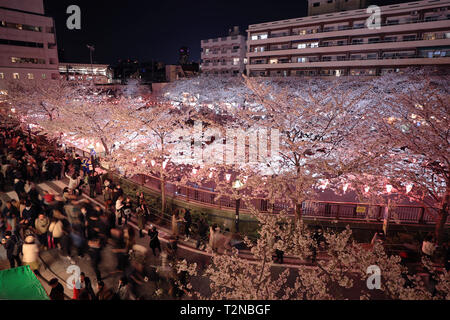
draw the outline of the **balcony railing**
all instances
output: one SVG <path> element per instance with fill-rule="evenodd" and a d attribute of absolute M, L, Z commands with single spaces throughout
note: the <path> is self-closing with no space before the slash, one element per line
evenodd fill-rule
<path fill-rule="evenodd" d="M 275 38 L 291 36 L 304 35 L 332 32 L 336 31 L 335 29 L 330 30 L 326 31 L 319 28 L 315 28 L 317 29 L 307 30 L 305 33 L 301 32 L 290 32 L 280 33 L 268 35 L 268 38 Z M 420 19 L 413 19 L 408 21 L 404 21 L 400 23 L 393 21 L 381 24 L 381 27 L 385 26 L 402 25 L 413 24 L 417 23 L 430 22 L 450 20 L 450 17 L 443 17 L 439 18 L 432 18 L 434 19 L 429 18 L 418 20 Z M 338 31 L 353 30 L 358 29 L 362 29 L 366 27 L 365 25 L 357 25 L 353 26 L 342 26 Z M 250 39 L 250 41 L 257 41 L 262 39 L 254 40 Z"/>
<path fill-rule="evenodd" d="M 299 61 L 290 61 L 282 60 L 275 63 L 268 63 L 271 64 L 277 64 L 300 63 L 310 63 L 319 62 L 342 61 L 352 61 L 375 60 L 380 60 L 399 59 L 403 59 L 426 58 L 430 59 L 439 58 L 450 58 L 450 56 L 435 56 L 431 57 L 424 55 L 391 55 L 393 56 L 373 57 L 363 57 L 359 58 L 351 57 L 345 57 L 345 58 L 341 56 L 339 59 L 336 56 L 334 59 L 329 57 L 322 57 L 321 59 L 317 58 L 308 60 L 303 62 Z M 268 64 L 260 61 L 250 62 L 250 65 Z"/>
<path fill-rule="evenodd" d="M 286 50 L 299 50 L 319 48 L 325 48 L 342 46 L 346 46 L 363 45 L 369 44 L 392 43 L 398 43 L 416 41 L 420 41 L 425 40 L 423 41 L 439 40 L 450 39 L 444 35 L 440 35 L 433 38 L 424 37 L 408 38 L 400 40 L 373 40 L 366 43 L 365 42 L 337 44 L 319 44 L 319 46 L 302 48 L 294 47 L 289 48 L 285 47 L 274 49 L 269 49 L 261 52 L 266 52 Z M 251 54 L 255 51 L 250 51 Z"/>

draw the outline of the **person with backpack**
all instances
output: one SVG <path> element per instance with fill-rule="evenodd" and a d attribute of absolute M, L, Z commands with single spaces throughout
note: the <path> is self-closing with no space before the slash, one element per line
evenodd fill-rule
<path fill-rule="evenodd" d="M 16 261 L 17 263 L 17 267 L 21 266 L 22 263 L 20 259 L 19 255 L 21 251 L 21 241 L 14 235 L 9 231 L 8 230 L 5 234 L 5 239 L 3 239 L 2 244 L 4 245 L 6 252 L 7 258 L 10 264 L 10 268 L 15 268 L 16 266 Z"/>

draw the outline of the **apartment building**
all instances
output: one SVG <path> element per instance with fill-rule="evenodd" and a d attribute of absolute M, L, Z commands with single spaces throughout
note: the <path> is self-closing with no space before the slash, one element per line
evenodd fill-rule
<path fill-rule="evenodd" d="M 239 28 L 234 26 L 233 30 L 230 30 L 229 35 L 225 37 L 203 40 L 201 42 L 201 64 L 200 69 L 203 74 L 218 75 L 234 75 L 241 74 L 245 71 L 246 57 L 246 36 L 239 34 Z"/>
<path fill-rule="evenodd" d="M 367 8 L 369 0 L 308 0 L 308 16 L 324 14 L 335 12 Z"/>
<path fill-rule="evenodd" d="M 59 69 L 60 79 L 64 80 L 73 81 L 93 81 L 94 84 L 109 84 L 113 83 L 113 72 L 111 68 L 107 65 L 103 64 L 93 64 L 65 63 L 59 63 Z"/>
<path fill-rule="evenodd" d="M 247 74 L 251 76 L 310 76 L 379 75 L 392 72 L 401 72 L 404 68 L 418 66 L 438 66 L 446 68 L 450 65 L 450 0 L 425 0 L 381 7 L 381 28 L 367 28 L 366 22 L 370 15 L 363 9 L 339 12 L 293 19 L 249 25 L 248 31 Z"/>
<path fill-rule="evenodd" d="M 5 86 L 6 81 L 17 79 L 59 79 L 58 64 L 58 57 L 54 22 L 52 18 L 45 16 L 43 0 L 0 0 L 0 88 Z"/>

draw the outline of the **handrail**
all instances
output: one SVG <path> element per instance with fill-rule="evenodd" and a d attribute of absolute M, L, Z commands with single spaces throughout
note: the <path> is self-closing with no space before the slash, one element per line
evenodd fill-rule
<path fill-rule="evenodd" d="M 385 205 L 379 204 L 344 202 L 323 201 L 317 200 L 308 200 L 302 203 L 302 214 L 304 217 L 323 218 L 338 220 L 346 220 L 350 219 L 360 221 L 379 221 L 383 219 L 382 214 Z M 234 209 L 236 204 L 235 200 L 231 198 L 212 191 L 192 187 L 184 185 L 180 186 L 165 180 L 166 196 L 176 199 L 181 197 L 183 201 L 197 203 L 222 210 Z M 424 206 L 406 205 L 396 205 L 393 209 L 394 213 L 402 216 L 392 219 L 409 224 L 421 224 L 434 223 L 434 219 L 425 213 L 430 210 L 440 210 L 437 208 Z M 260 211 L 265 213 L 276 214 L 285 209 L 289 215 L 293 216 L 294 212 L 292 205 L 285 203 L 279 203 L 271 204 L 267 198 L 253 198 L 250 202 Z M 122 178 L 157 192 L 161 192 L 161 179 L 155 176 L 144 174 L 134 176 L 133 179 Z M 379 214 L 375 217 L 370 217 L 364 213 L 357 213 L 357 207 L 366 206 L 370 208 L 377 208 Z M 249 213 L 250 211 L 247 207 L 245 201 L 241 201 L 240 207 L 242 213 Z M 83 156 L 89 153 L 74 146 L 73 148 L 82 152 Z M 141 176 L 150 181 L 136 181 Z M 447 224 L 450 224 L 450 219 L 447 219 Z M 406 208 L 409 212 L 403 212 Z M 218 195 L 220 199 L 215 200 Z"/>
<path fill-rule="evenodd" d="M 328 57 L 322 57 L 322 59 L 315 59 L 303 62 L 293 61 L 282 62 L 272 63 L 250 63 L 250 65 L 263 65 L 282 64 L 313 63 L 321 62 L 348 61 L 354 61 L 377 60 L 396 60 L 421 59 L 421 58 L 425 59 L 448 58 L 450 58 L 449 56 L 435 56 L 431 57 L 419 55 L 409 55 L 405 56 L 395 55 L 390 56 L 386 56 L 373 58 L 365 58 L 361 57 L 360 59 L 355 59 L 351 57 L 347 57 L 340 59 L 323 59 Z"/>
<path fill-rule="evenodd" d="M 324 48 L 343 47 L 347 46 L 366 45 L 384 43 L 397 43 L 417 41 L 430 41 L 450 39 L 445 36 L 438 36 L 433 39 L 428 39 L 423 37 L 419 37 L 412 39 L 394 40 L 396 41 L 390 40 L 384 40 L 372 41 L 365 43 L 365 42 L 337 44 L 335 45 L 326 45 L 320 44 L 314 47 L 308 47 L 302 48 L 294 47 L 270 49 L 262 51 L 248 51 L 248 53 L 261 53 L 277 51 L 290 50 L 300 50 L 311 49 Z M 341 41 L 339 40 L 327 40 L 330 41 Z M 308 43 L 304 43 L 307 45 Z"/>

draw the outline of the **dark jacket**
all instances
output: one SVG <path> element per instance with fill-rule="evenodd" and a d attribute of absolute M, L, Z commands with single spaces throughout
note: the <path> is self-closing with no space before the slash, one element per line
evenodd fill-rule
<path fill-rule="evenodd" d="M 52 288 L 52 289 L 49 296 L 51 300 L 64 300 L 64 287 L 60 284 L 62 283 L 58 283 L 55 288 Z"/>

